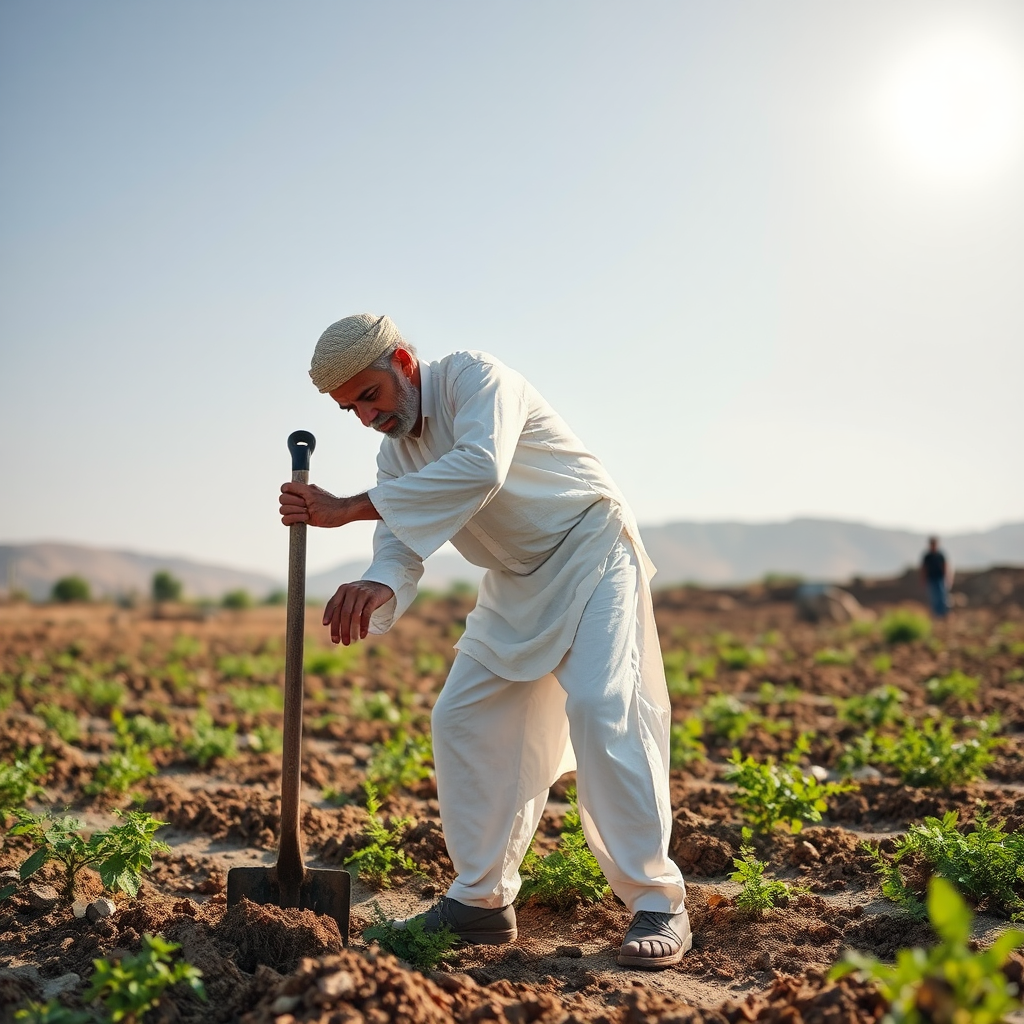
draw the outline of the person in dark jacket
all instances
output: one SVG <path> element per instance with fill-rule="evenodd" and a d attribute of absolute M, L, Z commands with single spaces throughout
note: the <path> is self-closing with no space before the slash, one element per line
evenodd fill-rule
<path fill-rule="evenodd" d="M 943 618 L 948 614 L 949 606 L 948 597 L 949 565 L 945 555 L 938 546 L 938 538 L 932 536 L 928 542 L 929 546 L 922 559 L 921 568 L 921 575 L 927 591 L 929 604 L 932 612 L 937 618 Z"/>

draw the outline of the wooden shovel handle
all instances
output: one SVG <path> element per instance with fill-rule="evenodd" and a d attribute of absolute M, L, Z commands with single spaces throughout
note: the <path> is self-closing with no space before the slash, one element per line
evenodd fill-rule
<path fill-rule="evenodd" d="M 286 629 L 284 716 L 282 766 L 280 843 L 277 867 L 282 907 L 298 907 L 300 890 L 305 870 L 302 857 L 299 806 L 301 775 L 301 759 L 306 553 L 306 523 L 296 523 L 289 526 L 289 558 Z M 295 431 L 288 438 L 287 444 L 292 456 L 292 482 L 308 483 L 310 456 L 316 443 L 313 435 L 307 431 Z"/>

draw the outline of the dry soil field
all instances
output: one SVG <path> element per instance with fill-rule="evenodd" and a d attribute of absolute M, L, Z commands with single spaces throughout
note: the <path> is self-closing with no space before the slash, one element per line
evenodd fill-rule
<path fill-rule="evenodd" d="M 81 1010 L 97 958 L 113 962 L 137 952 L 146 933 L 180 943 L 180 955 L 203 972 L 208 1001 L 200 1003 L 183 984 L 169 990 L 152 1020 L 192 1022 L 547 1022 L 852 1021 L 880 1019 L 885 1006 L 871 985 L 851 978 L 830 983 L 828 969 L 851 947 L 890 961 L 900 947 L 934 942 L 930 924 L 885 897 L 868 843 L 890 855 L 907 828 L 955 809 L 961 835 L 986 812 L 1009 832 L 1024 830 L 1024 616 L 1016 605 L 962 610 L 928 636 L 894 643 L 883 636 L 884 607 L 873 621 L 839 626 L 799 624 L 790 605 L 677 594 L 659 599 L 657 610 L 675 708 L 672 854 L 687 878 L 695 947 L 677 968 L 651 974 L 617 967 L 613 955 L 629 916 L 613 897 L 562 911 L 530 903 L 519 911 L 520 939 L 510 947 L 465 947 L 435 970 L 417 971 L 363 940 L 375 903 L 389 916 L 426 907 L 451 879 L 424 739 L 469 599 L 422 599 L 389 635 L 348 651 L 328 650 L 316 608 L 307 621 L 303 818 L 307 858 L 314 866 L 337 867 L 367 842 L 364 780 L 373 775 L 385 793 L 382 818 L 410 817 L 400 848 L 420 870 L 396 870 L 387 889 L 354 883 L 351 945 L 343 950 L 334 923 L 307 913 L 225 903 L 226 872 L 233 865 L 274 863 L 276 850 L 283 609 L 225 610 L 203 621 L 104 606 L 0 607 L 0 754 L 6 766 L 35 762 L 41 792 L 28 792 L 29 807 L 80 818 L 83 835 L 118 824 L 114 811 L 140 809 L 168 823 L 156 836 L 166 842 L 136 896 L 115 893 L 113 914 L 93 920 L 59 898 L 60 872 L 52 860 L 24 884 L 7 875 L 14 892 L 0 906 L 0 1020 L 12 1020 L 16 1006 L 51 998 Z M 759 916 L 743 911 L 732 874 L 742 843 L 741 787 L 725 778 L 733 748 L 761 763 L 787 756 L 801 733 L 812 734 L 800 762 L 805 778 L 835 780 L 846 763 L 859 788 L 830 796 L 824 817 L 794 834 L 782 826 L 755 831 L 752 844 L 769 877 L 804 889 Z M 989 893 L 973 900 L 975 940 L 983 947 L 1007 926 L 1014 905 Z M 554 789 L 535 844 L 540 855 L 556 848 L 568 808 L 565 778 Z M 949 775 L 984 751 L 988 714 L 1000 739 L 981 778 L 963 783 Z M 9 834 L 16 819 L 8 812 L 0 870 L 17 869 L 35 849 L 28 837 Z M 932 868 L 919 852 L 904 861 L 906 887 L 921 894 Z M 101 876 L 88 868 L 79 875 L 78 910 L 102 893 Z M 1005 972 L 1018 980 L 1024 961 L 1015 953 Z M 131 765 L 144 771 L 147 757 L 155 772 L 132 780 Z"/>

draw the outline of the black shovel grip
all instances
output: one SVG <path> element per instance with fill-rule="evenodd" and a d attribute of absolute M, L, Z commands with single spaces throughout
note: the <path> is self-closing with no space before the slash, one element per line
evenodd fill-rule
<path fill-rule="evenodd" d="M 292 457 L 292 472 L 301 471 L 309 472 L 310 457 L 316 445 L 315 437 L 310 431 L 298 430 L 291 433 L 287 440 L 287 445 Z"/>

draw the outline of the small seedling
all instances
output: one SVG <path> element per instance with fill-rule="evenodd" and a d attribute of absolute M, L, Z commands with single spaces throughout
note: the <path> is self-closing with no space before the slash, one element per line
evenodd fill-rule
<path fill-rule="evenodd" d="M 81 735 L 81 728 L 79 720 L 75 713 L 52 703 L 41 702 L 35 705 L 33 712 L 66 743 L 73 744 L 79 740 Z"/>
<path fill-rule="evenodd" d="M 881 878 L 883 895 L 920 916 L 925 912 L 921 897 L 906 880 L 901 869 L 903 862 L 924 863 L 930 872 L 949 879 L 968 898 L 977 905 L 982 904 L 1015 920 L 1024 920 L 1024 831 L 1005 832 L 1005 822 L 992 823 L 989 812 L 983 808 L 978 812 L 971 832 L 957 829 L 958 813 L 950 810 L 942 818 L 926 817 L 923 824 L 913 824 L 897 842 L 890 858 L 868 843 L 864 847 L 874 858 Z"/>
<path fill-rule="evenodd" d="M 12 760 L 0 762 L 0 820 L 7 813 L 24 806 L 27 801 L 37 796 L 45 796 L 45 791 L 39 783 L 47 774 L 51 760 L 45 756 L 42 746 L 36 745 L 26 751 L 14 754 Z"/>
<path fill-rule="evenodd" d="M 384 691 L 375 691 L 367 695 L 357 686 L 352 689 L 349 705 L 350 713 L 354 718 L 367 721 L 379 721 L 396 724 L 402 720 L 402 711 L 394 702 L 390 694 Z"/>
<path fill-rule="evenodd" d="M 891 670 L 892 666 L 892 661 L 891 656 L 887 653 L 880 653 L 873 658 L 871 662 L 872 668 L 878 673 L 883 674 Z"/>
<path fill-rule="evenodd" d="M 216 726 L 209 712 L 204 708 L 200 708 L 194 716 L 191 735 L 185 740 L 184 748 L 189 757 L 202 768 L 218 758 L 229 759 L 237 754 L 236 737 L 237 726 L 234 722 L 225 727 Z"/>
<path fill-rule="evenodd" d="M 279 655 L 264 652 L 257 654 L 244 653 L 237 655 L 224 655 L 217 660 L 217 669 L 225 678 L 249 680 L 259 678 L 270 680 L 280 675 L 284 668 L 284 661 Z"/>
<path fill-rule="evenodd" d="M 861 727 L 878 728 L 890 724 L 898 724 L 906 719 L 901 707 L 906 698 L 905 694 L 896 687 L 888 684 L 876 688 L 863 695 L 856 695 L 846 699 L 835 700 L 839 720 Z"/>
<path fill-rule="evenodd" d="M 730 694 L 718 693 L 709 698 L 701 709 L 700 714 L 704 721 L 708 731 L 713 735 L 724 738 L 730 742 L 735 742 L 742 738 L 751 727 L 763 720 L 759 713 L 744 704 L 737 698 Z"/>
<path fill-rule="evenodd" d="M 274 713 L 282 711 L 284 704 L 283 692 L 279 687 L 266 685 L 267 686 L 235 687 L 228 687 L 228 694 L 233 707 L 241 713 L 256 716 L 266 713 Z"/>
<path fill-rule="evenodd" d="M 125 689 L 120 683 L 112 680 L 98 679 L 76 673 L 69 676 L 66 681 L 67 688 L 77 697 L 95 714 L 102 714 L 122 705 L 125 697 Z"/>
<path fill-rule="evenodd" d="M 986 778 L 984 770 L 995 758 L 993 751 L 1005 742 L 992 734 L 999 728 L 999 720 L 994 716 L 984 720 L 954 719 L 943 717 L 926 719 L 920 728 L 912 725 L 905 726 L 896 737 L 880 736 L 875 739 L 876 752 L 872 759 L 873 763 L 892 766 L 906 784 L 917 787 L 948 787 Z M 974 736 L 964 736 L 968 730 L 973 730 Z"/>
<path fill-rule="evenodd" d="M 430 736 L 422 734 L 407 735 L 404 730 L 399 730 L 392 738 L 381 744 L 375 744 L 366 769 L 367 780 L 375 786 L 383 798 L 397 788 L 412 788 L 419 782 L 432 777 L 434 773 L 432 763 L 432 748 Z"/>
<path fill-rule="evenodd" d="M 718 648 L 718 657 L 729 669 L 743 669 L 766 665 L 767 657 L 763 649 L 752 646 L 748 647 L 740 646 L 725 645 Z"/>
<path fill-rule="evenodd" d="M 665 651 L 663 658 L 667 686 L 670 695 L 677 698 L 699 696 L 703 691 L 703 682 L 698 676 L 690 675 L 687 670 L 689 656 L 685 650 Z"/>
<path fill-rule="evenodd" d="M 410 818 L 393 819 L 389 828 L 379 814 L 380 806 L 377 789 L 368 781 L 364 786 L 368 819 L 363 834 L 368 843 L 345 859 L 344 866 L 353 866 L 358 877 L 376 889 L 391 887 L 391 874 L 397 869 L 416 874 L 420 873 L 419 866 L 399 847 L 401 836 L 412 822 Z"/>
<path fill-rule="evenodd" d="M 779 880 L 766 880 L 763 875 L 767 864 L 757 859 L 752 842 L 752 832 L 745 826 L 742 830 L 742 842 L 739 858 L 734 858 L 733 863 L 736 869 L 730 876 L 731 880 L 742 885 L 742 889 L 735 899 L 738 908 L 756 917 L 761 917 L 765 910 L 775 907 L 778 902 L 787 900 L 797 894 L 809 891 L 803 887 L 789 885 Z"/>
<path fill-rule="evenodd" d="M 155 819 L 146 812 L 136 811 L 125 813 L 123 824 L 95 832 L 87 841 L 82 835 L 83 822 L 70 816 L 53 819 L 46 815 L 35 815 L 23 810 L 16 813 L 17 823 L 10 829 L 10 835 L 24 835 L 38 847 L 19 868 L 19 875 L 24 882 L 50 860 L 57 860 L 64 868 L 62 896 L 69 902 L 73 900 L 78 877 L 83 868 L 92 867 L 98 871 L 105 888 L 111 891 L 122 891 L 133 897 L 138 893 L 142 872 L 151 868 L 153 854 L 158 851 L 169 851 L 167 845 L 153 838 L 156 831 L 168 823 Z"/>
<path fill-rule="evenodd" d="M 448 664 L 443 655 L 438 652 L 421 651 L 416 654 L 414 661 L 414 667 L 417 674 L 422 677 L 444 677 L 448 670 Z"/>
<path fill-rule="evenodd" d="M 935 876 L 929 883 L 927 902 L 928 916 L 941 942 L 930 948 L 901 949 L 897 954 L 894 966 L 851 950 L 829 973 L 832 980 L 854 972 L 873 982 L 890 1005 L 886 1020 L 898 1024 L 922 1024 L 927 1021 L 948 1021 L 952 1024 L 999 1024 L 1009 1012 L 1022 1008 L 1016 989 L 1001 970 L 1012 951 L 1024 944 L 1024 931 L 1010 929 L 1000 934 L 988 950 L 976 953 L 969 949 L 972 916 L 965 902 L 948 880 Z"/>
<path fill-rule="evenodd" d="M 13 1020 L 30 1024 L 98 1024 L 97 1019 L 94 1014 L 88 1011 L 66 1008 L 55 999 L 50 999 L 44 1005 L 30 1000 L 26 1006 L 16 1011 Z"/>
<path fill-rule="evenodd" d="M 339 678 L 349 672 L 362 656 L 362 650 L 357 646 L 348 647 L 340 646 L 336 648 L 312 648 L 307 651 L 304 658 L 304 672 L 311 675 L 315 675 L 327 678 Z"/>
<path fill-rule="evenodd" d="M 925 688 L 929 702 L 937 704 L 944 704 L 948 702 L 971 703 L 976 699 L 979 682 L 977 678 L 966 674 L 959 670 L 955 670 L 945 676 L 931 678 L 925 684 Z"/>
<path fill-rule="evenodd" d="M 929 620 L 924 616 L 906 609 L 896 609 L 883 617 L 880 626 L 882 635 L 886 643 L 893 645 L 926 639 L 931 634 L 931 625 Z"/>
<path fill-rule="evenodd" d="M 125 742 L 97 764 L 92 780 L 84 785 L 83 789 L 86 794 L 93 796 L 108 794 L 120 796 L 126 793 L 132 786 L 146 778 L 156 774 L 156 768 L 146 748 L 132 742 Z"/>
<path fill-rule="evenodd" d="M 775 706 L 799 701 L 802 695 L 801 688 L 791 681 L 779 686 L 767 680 L 759 684 L 757 700 L 759 704 L 766 706 Z"/>
<path fill-rule="evenodd" d="M 422 970 L 434 970 L 440 963 L 454 959 L 455 949 L 460 943 L 458 935 L 446 927 L 427 933 L 421 921 L 412 918 L 401 928 L 397 928 L 386 918 L 377 901 L 371 903 L 375 921 L 361 933 L 364 940 L 377 942 L 384 950 Z"/>
<path fill-rule="evenodd" d="M 200 970 L 182 960 L 174 961 L 171 955 L 181 947 L 161 937 L 147 934 L 142 937 L 142 948 L 139 953 L 123 957 L 119 962 L 99 959 L 93 961 L 95 970 L 84 998 L 100 1000 L 112 1021 L 128 1024 L 141 1024 L 147 1012 L 158 1006 L 166 989 L 178 983 L 186 984 L 197 997 L 205 1001 L 206 995 Z"/>
<path fill-rule="evenodd" d="M 259 724 L 247 736 L 248 748 L 255 753 L 280 753 L 283 746 L 283 737 L 281 729 L 267 724 Z"/>
<path fill-rule="evenodd" d="M 566 813 L 558 848 L 542 858 L 530 849 L 520 868 L 523 884 L 517 899 L 520 904 L 532 900 L 558 910 L 568 910 L 581 904 L 598 902 L 610 891 L 607 881 L 596 859 L 587 844 L 583 833 L 575 789 L 571 789 L 566 793 L 571 809 Z"/>
<path fill-rule="evenodd" d="M 799 832 L 805 822 L 819 822 L 827 808 L 826 798 L 836 794 L 857 789 L 856 784 L 834 782 L 820 783 L 813 776 L 804 773 L 797 762 L 809 751 L 809 737 L 805 734 L 798 738 L 792 751 L 778 764 L 771 758 L 761 765 L 751 757 L 741 758 L 739 750 L 734 750 L 728 762 L 731 766 L 724 777 L 737 786 L 736 799 L 747 822 L 759 833 L 768 833 L 778 825 L 784 825 L 793 833 Z"/>
<path fill-rule="evenodd" d="M 670 731 L 670 767 L 675 768 L 683 768 L 694 762 L 703 761 L 706 755 L 706 748 L 700 738 L 703 733 L 703 721 L 697 716 L 692 715 L 687 717 L 680 723 L 672 723 Z"/>
<path fill-rule="evenodd" d="M 833 648 L 827 648 L 815 653 L 814 660 L 818 665 L 850 666 L 856 658 L 856 652 L 845 650 L 840 650 Z"/>

